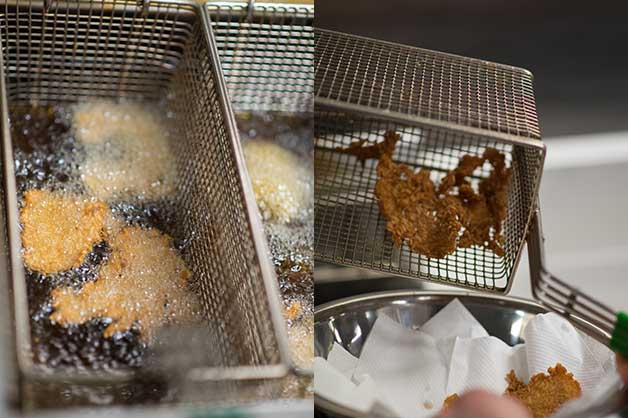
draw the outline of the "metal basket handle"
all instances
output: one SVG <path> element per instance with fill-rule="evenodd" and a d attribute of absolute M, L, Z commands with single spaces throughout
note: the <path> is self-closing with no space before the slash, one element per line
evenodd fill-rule
<path fill-rule="evenodd" d="M 137 0 L 137 5 L 140 10 L 141 10 L 142 16 L 144 16 L 148 15 L 148 13 L 150 5 L 150 0 Z"/>
<path fill-rule="evenodd" d="M 150 0 L 137 0 L 137 6 L 141 11 L 143 16 L 146 16 L 148 13 Z M 43 0 L 43 7 L 44 13 L 46 13 L 50 10 L 51 4 L 53 0 Z M 252 3 L 255 0 L 251 0 Z"/>
<path fill-rule="evenodd" d="M 531 225 L 527 240 L 532 291 L 534 298 L 550 309 L 568 318 L 578 327 L 601 342 L 623 355 L 628 356 L 628 315 L 622 312 L 618 312 L 555 276 L 546 268 L 544 257 L 544 238 L 542 232 L 540 212 L 537 205 Z"/>
<path fill-rule="evenodd" d="M 255 9 L 255 0 L 248 0 L 247 10 L 247 14 L 246 19 L 248 22 L 252 21 Z"/>

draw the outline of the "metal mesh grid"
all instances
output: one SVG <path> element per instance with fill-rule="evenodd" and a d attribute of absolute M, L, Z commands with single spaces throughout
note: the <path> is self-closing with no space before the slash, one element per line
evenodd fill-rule
<path fill-rule="evenodd" d="M 285 335 L 277 327 L 281 320 L 272 268 L 265 255 L 265 244 L 250 187 L 242 175 L 243 160 L 229 106 L 224 100 L 224 85 L 214 64 L 217 58 L 208 45 L 208 27 L 204 27 L 200 9 L 192 3 L 151 1 L 148 13 L 144 14 L 133 2 L 116 0 L 109 2 L 52 2 L 47 12 L 39 1 L 21 2 L 0 6 L 0 19 L 9 103 L 29 102 L 52 103 L 73 102 L 90 97 L 130 98 L 149 101 L 169 97 L 178 122 L 179 141 L 174 147 L 180 172 L 176 200 L 182 236 L 190 240 L 190 244 L 183 255 L 193 272 L 205 310 L 208 326 L 217 340 L 212 348 L 222 350 L 221 363 L 217 368 L 197 369 L 197 378 L 207 375 L 210 379 L 274 377 L 284 371 Z M 25 303 L 27 297 L 16 295 L 16 304 Z M 16 272 L 12 280 L 25 280 Z M 231 388 L 232 396 L 239 396 L 237 388 Z"/>
<path fill-rule="evenodd" d="M 251 11 L 248 1 L 213 1 L 205 4 L 209 15 L 232 105 L 237 112 L 272 112 L 287 112 L 312 121 L 313 107 L 313 91 L 314 35 L 313 30 L 314 4 L 284 4 L 255 2 Z M 305 135 L 301 144 L 295 144 L 298 150 L 307 149 L 309 156 L 313 145 L 313 139 Z M 314 294 L 301 293 L 308 306 L 313 304 Z M 313 370 L 296 368 L 298 374 L 312 374 Z M 284 302 L 293 297 L 284 292 Z M 294 230 L 295 236 L 300 233 Z"/>
<path fill-rule="evenodd" d="M 508 292 L 524 244 L 539 184 L 544 156 L 544 147 L 540 141 L 482 129 L 482 110 L 474 108 L 474 102 L 466 102 L 468 107 L 458 107 L 460 102 L 445 101 L 435 118 L 446 124 L 432 123 L 432 119 L 417 119 L 413 113 L 404 118 L 382 110 L 388 109 L 412 111 L 412 101 L 425 104 L 424 109 L 439 110 L 435 102 L 421 101 L 420 91 L 440 91 L 439 95 L 430 95 L 430 100 L 442 99 L 465 88 L 476 91 L 473 97 L 487 97 L 499 91 L 492 81 L 483 79 L 484 87 L 477 80 L 469 85 L 458 84 L 455 90 L 435 84 L 435 78 L 417 77 L 427 58 L 416 61 L 417 56 L 428 55 L 433 66 L 443 69 L 437 79 L 450 81 L 455 75 L 449 74 L 451 56 L 349 36 L 342 34 L 317 30 L 316 60 L 315 155 L 315 229 L 315 249 L 317 258 L 327 261 L 442 282 L 453 285 L 498 292 Z M 374 193 L 377 178 L 375 161 L 369 161 L 363 166 L 355 157 L 337 152 L 335 147 L 345 147 L 357 140 L 381 141 L 386 130 L 393 130 L 402 135 L 392 159 L 415 168 L 425 168 L 432 171 L 433 181 L 442 178 L 445 172 L 456 167 L 459 158 L 466 154 L 480 155 L 489 146 L 504 153 L 512 174 L 508 187 L 508 214 L 503 225 L 505 257 L 500 257 L 483 248 L 458 248 L 455 253 L 441 259 L 429 258 L 410 251 L 407 245 L 395 246 L 386 230 L 386 221 L 380 213 Z M 484 67 L 500 80 L 501 67 L 489 63 L 455 57 L 458 74 L 482 73 Z M 508 67 L 504 71 L 510 83 L 525 86 L 530 82 L 526 72 Z M 515 122 L 522 132 L 532 135 L 531 127 L 536 126 L 536 114 L 531 110 Z M 395 109 L 393 100 L 383 107 L 383 99 L 395 95 L 403 98 Z M 490 172 L 485 166 L 472 181 L 476 184 Z M 353 86 L 369 86 L 357 97 Z M 511 104 L 519 109 L 526 108 L 525 99 Z M 475 120 L 455 118 L 463 114 L 479 116 Z M 369 65 L 374 65 L 383 77 L 369 71 Z M 507 120 L 512 116 L 504 114 L 495 120 Z M 410 70 L 410 62 L 416 63 L 414 72 Z M 514 74 L 519 74 L 519 83 L 513 80 Z M 398 67 L 402 60 L 407 66 Z M 533 98 L 530 84 L 529 96 Z M 349 59 L 347 55 L 360 58 Z"/>
<path fill-rule="evenodd" d="M 437 52 L 348 35 L 316 29 L 315 93 L 317 100 L 323 99 L 367 107 L 379 110 L 495 131 L 530 138 L 540 138 L 531 74 L 523 69 Z"/>
<path fill-rule="evenodd" d="M 181 127 L 188 134 L 178 149 L 180 181 L 178 190 L 181 206 L 179 223 L 184 229 L 184 237 L 197 236 L 201 238 L 192 240 L 189 249 L 190 265 L 195 267 L 207 316 L 215 323 L 218 319 L 220 328 L 218 334 L 226 339 L 217 344 L 223 351 L 223 357 L 231 367 L 241 364 L 253 365 L 274 364 L 280 359 L 274 333 L 264 286 L 247 216 L 247 210 L 232 144 L 221 113 L 216 82 L 213 78 L 207 48 L 199 41 L 202 34 L 198 27 L 199 36 L 190 38 L 184 57 L 185 62 L 199 62 L 204 64 L 187 66 L 175 79 L 174 90 L 179 92 L 175 107 L 176 114 L 181 116 Z"/>
<path fill-rule="evenodd" d="M 239 111 L 268 111 L 311 112 L 313 107 L 313 97 L 314 81 L 312 68 L 314 64 L 314 35 L 313 30 L 314 6 L 302 5 L 281 5 L 269 3 L 255 3 L 253 12 L 249 14 L 248 2 L 211 2 L 206 5 L 210 14 L 212 27 L 220 55 L 221 63 L 234 108 Z"/>

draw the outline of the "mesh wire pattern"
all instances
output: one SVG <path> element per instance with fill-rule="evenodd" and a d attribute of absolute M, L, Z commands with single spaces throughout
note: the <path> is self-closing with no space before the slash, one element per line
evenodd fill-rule
<path fill-rule="evenodd" d="M 314 81 L 312 68 L 314 63 L 314 33 L 313 28 L 314 6 L 302 5 L 289 5 L 255 2 L 253 12 L 249 13 L 247 2 L 238 1 L 234 2 L 211 2 L 206 4 L 211 20 L 212 29 L 220 55 L 221 63 L 234 109 L 241 111 L 253 110 L 260 111 L 312 112 Z"/>
<path fill-rule="evenodd" d="M 522 69 L 464 57 L 365 38 L 318 29 L 315 32 L 316 51 L 315 74 L 315 95 L 318 100 L 323 99 L 341 102 L 409 116 L 415 116 L 524 137 L 540 138 L 531 74 Z"/>
<path fill-rule="evenodd" d="M 313 94 L 314 32 L 313 28 L 314 4 L 284 4 L 265 2 L 255 2 L 251 11 L 247 1 L 235 1 L 212 1 L 205 4 L 220 57 L 222 68 L 232 104 L 236 112 L 276 112 L 296 114 L 312 121 L 313 115 Z M 313 143 L 313 138 L 304 137 L 299 149 L 305 148 L 311 150 Z M 298 373 L 312 374 L 314 370 L 305 370 L 299 367 Z M 313 301 L 314 294 L 306 298 Z"/>
<path fill-rule="evenodd" d="M 209 44 L 200 7 L 190 2 L 152 1 L 145 14 L 133 1 L 114 0 L 102 2 L 52 2 L 46 11 L 42 2 L 22 1 L 0 5 L 0 30 L 3 40 L 4 69 L 9 103 L 37 102 L 43 104 L 70 103 L 89 98 L 127 98 L 150 101 L 168 98 L 181 136 L 174 147 L 179 170 L 176 201 L 179 231 L 191 243 L 183 255 L 192 270 L 202 303 L 207 326 L 217 339 L 213 348 L 221 350 L 221 364 L 208 366 L 213 379 L 235 377 L 246 380 L 248 371 L 255 367 L 254 378 L 275 376 L 285 369 L 283 330 L 276 329 L 281 320 L 276 294 L 271 291 L 275 285 L 271 267 L 259 248 L 265 248 L 263 232 L 251 206 L 254 199 L 242 173 L 242 157 L 229 108 L 225 101 L 224 86 Z M 241 385 L 229 390 L 234 397 L 246 396 Z M 14 271 L 12 280 L 25 280 Z M 25 303 L 26 295 L 20 300 L 16 294 L 16 303 Z M 18 210 L 8 206 L 7 211 Z"/>
<path fill-rule="evenodd" d="M 524 245 L 537 194 L 545 152 L 541 142 L 531 138 L 539 136 L 530 76 L 525 71 L 499 65 L 317 29 L 315 65 L 315 171 L 315 252 L 320 260 L 431 280 L 452 285 L 498 292 L 508 291 Z M 376 161 L 368 161 L 363 166 L 355 157 L 336 151 L 358 140 L 381 141 L 386 130 L 393 130 L 402 135 L 392 159 L 411 167 L 431 170 L 432 180 L 438 181 L 466 154 L 481 155 L 487 147 L 495 148 L 504 154 L 512 172 L 508 187 L 508 214 L 503 224 L 505 257 L 499 257 L 483 247 L 462 248 L 442 259 L 429 258 L 410 251 L 406 244 L 396 247 L 386 229 L 386 220 L 380 213 L 374 190 L 377 180 Z M 486 164 L 471 181 L 476 185 L 491 172 Z M 523 88 L 516 93 L 505 93 L 505 83 Z M 508 107 L 496 109 L 492 104 L 506 104 L 526 112 L 518 114 Z M 462 90 L 468 91 L 464 99 L 460 99 Z M 431 123 L 433 119 L 446 124 Z M 491 117 L 495 124 L 486 123 Z"/>

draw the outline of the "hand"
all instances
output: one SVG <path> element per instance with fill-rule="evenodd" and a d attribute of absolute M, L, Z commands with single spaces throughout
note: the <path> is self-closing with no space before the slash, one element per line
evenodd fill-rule
<path fill-rule="evenodd" d="M 617 360 L 617 368 L 620 375 L 624 383 L 628 385 L 628 358 L 617 354 L 616 358 Z"/>
<path fill-rule="evenodd" d="M 436 418 L 532 418 L 527 409 L 517 400 L 512 398 L 497 395 L 483 391 L 471 391 L 460 396 L 446 411 L 442 411 Z"/>

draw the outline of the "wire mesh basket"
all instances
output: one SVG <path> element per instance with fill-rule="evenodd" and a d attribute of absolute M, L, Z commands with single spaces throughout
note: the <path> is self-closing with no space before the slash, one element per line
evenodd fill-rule
<path fill-rule="evenodd" d="M 314 76 L 313 72 L 314 54 L 314 34 L 313 30 L 314 4 L 281 4 L 266 2 L 222 1 L 206 3 L 231 102 L 235 112 L 249 112 L 294 115 L 299 115 L 311 126 L 313 107 Z M 310 158 L 312 147 L 311 136 L 305 135 L 294 147 Z M 312 376 L 313 370 L 296 367 L 297 373 Z M 313 294 L 303 294 L 303 299 L 313 306 Z"/>
<path fill-rule="evenodd" d="M 507 292 L 525 241 L 540 179 L 545 150 L 541 141 L 535 110 L 531 76 L 527 71 L 502 65 L 317 29 L 315 70 L 316 122 L 315 132 L 316 256 L 322 260 L 495 292 Z M 367 160 L 364 165 L 357 158 L 337 151 L 358 140 L 380 141 L 385 131 L 394 131 L 402 136 L 393 155 L 394 160 L 414 168 L 427 168 L 442 178 L 447 171 L 455 168 L 459 158 L 466 154 L 481 155 L 486 148 L 495 148 L 504 154 L 513 174 L 508 185 L 508 214 L 504 224 L 504 257 L 483 248 L 459 248 L 452 254 L 442 259 L 430 258 L 411 251 L 406 245 L 395 247 L 386 230 L 386 221 L 380 213 L 374 192 L 377 176 L 375 163 Z M 475 183 L 490 174 L 484 169 L 474 179 Z"/>
<path fill-rule="evenodd" d="M 7 225 L 5 241 L 8 286 L 13 294 L 17 362 L 22 378 L 20 401 L 26 406 L 54 405 L 90 403 L 91 391 L 74 392 L 71 400 L 59 394 L 89 383 L 95 391 L 107 391 L 115 386 L 122 395 L 113 397 L 113 402 L 147 402 L 132 393 L 153 390 L 135 374 L 117 371 L 81 373 L 61 370 L 41 371 L 30 355 L 29 313 L 20 250 L 21 246 L 17 212 L 18 208 L 8 121 L 8 104 L 32 103 L 47 104 L 71 103 L 90 98 L 126 98 L 152 102 L 167 97 L 182 137 L 173 148 L 176 152 L 178 182 L 175 200 L 178 234 L 190 240 L 183 257 L 192 271 L 202 306 L 204 323 L 215 340 L 203 349 L 209 358 L 184 373 L 185 385 L 192 387 L 185 400 L 209 402 L 239 402 L 271 397 L 274 387 L 269 379 L 284 376 L 288 369 L 288 350 L 277 287 L 253 193 L 247 176 L 242 152 L 206 11 L 196 3 L 173 0 L 138 3 L 125 0 L 98 2 L 68 1 L 7 1 L 0 8 L 0 33 L 2 37 L 4 69 L 2 103 L 4 196 L 2 214 Z M 216 349 L 220 363 L 215 364 Z"/>
<path fill-rule="evenodd" d="M 531 73 L 523 69 L 324 30 L 316 30 L 315 82 L 316 256 L 324 260 L 485 291 L 505 293 L 509 290 L 524 247 L 527 242 L 533 296 L 546 307 L 564 315 L 584 331 L 619 352 L 628 355 L 628 315 L 619 313 L 551 274 L 544 265 L 543 240 L 537 201 L 545 154 L 537 119 Z M 386 221 L 380 213 L 374 191 L 377 179 L 376 164 L 369 162 L 362 164 L 355 156 L 339 151 L 357 140 L 380 141 L 386 131 L 394 131 L 402 136 L 391 157 L 394 161 L 439 173 L 439 179 L 449 170 L 453 169 L 464 154 L 481 155 L 489 146 L 503 153 L 511 171 L 508 183 L 507 215 L 503 221 L 504 255 L 499 257 L 485 247 L 457 248 L 453 254 L 441 259 L 430 258 L 411 251 L 405 244 L 395 247 L 386 230 Z M 471 185 L 476 185 L 490 173 L 480 170 L 474 172 Z"/>
<path fill-rule="evenodd" d="M 256 2 L 250 7 L 249 2 L 237 1 L 213 1 L 206 4 L 210 15 L 212 28 L 220 56 L 221 64 L 233 106 L 236 111 L 312 112 L 314 83 L 312 67 L 314 62 L 314 35 L 313 30 L 314 4 L 283 4 Z"/>

